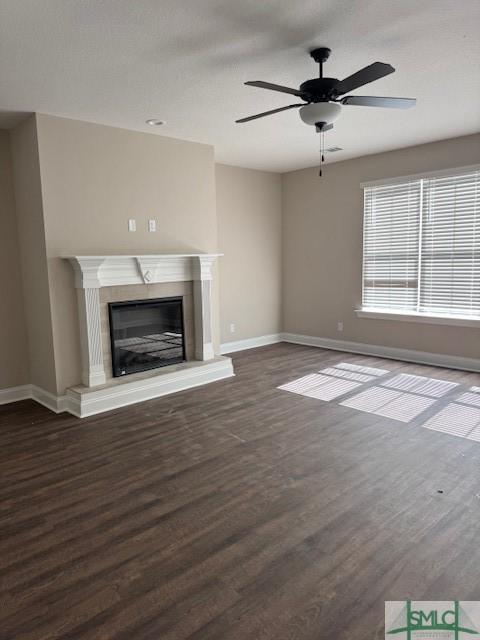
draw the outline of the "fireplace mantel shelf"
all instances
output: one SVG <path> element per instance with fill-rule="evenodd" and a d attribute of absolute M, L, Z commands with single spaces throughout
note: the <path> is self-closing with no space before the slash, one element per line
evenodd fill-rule
<path fill-rule="evenodd" d="M 65 259 L 83 259 L 87 260 L 92 259 L 107 259 L 114 258 L 112 259 L 133 258 L 141 257 L 152 258 L 181 258 L 204 257 L 219 257 L 225 255 L 222 253 L 214 253 L 210 254 L 204 253 L 190 253 L 186 254 L 109 254 L 99 255 L 87 254 L 85 255 L 61 256 Z"/>
<path fill-rule="evenodd" d="M 75 274 L 75 285 L 77 289 L 95 288 L 131 284 L 147 284 L 163 282 L 198 280 L 212 280 L 211 267 L 217 258 L 223 255 L 219 253 L 210 254 L 202 253 L 195 254 L 148 254 L 126 255 L 88 255 L 62 256 L 72 264 Z"/>

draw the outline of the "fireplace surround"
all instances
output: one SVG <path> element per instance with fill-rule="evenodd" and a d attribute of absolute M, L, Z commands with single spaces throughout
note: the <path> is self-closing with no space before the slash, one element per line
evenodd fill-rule
<path fill-rule="evenodd" d="M 220 254 L 161 254 L 157 255 L 96 255 L 66 256 L 74 270 L 78 302 L 80 338 L 82 362 L 82 384 L 67 390 L 66 397 L 67 410 L 80 417 L 86 416 L 147 399 L 229 377 L 234 376 L 231 358 L 215 354 L 215 344 L 220 344 L 216 334 L 218 327 L 215 318 L 213 286 L 214 264 Z M 192 320 L 191 337 L 186 342 L 187 357 L 178 363 L 111 378 L 109 360 L 111 345 L 105 339 L 105 303 L 144 299 L 150 302 L 159 296 L 151 295 L 159 286 L 175 289 L 189 287 L 193 304 L 189 307 Z M 115 298 L 109 298 L 109 291 L 115 292 Z M 117 297 L 124 288 L 126 292 L 125 296 Z M 130 295 L 133 289 L 136 295 Z"/>
<path fill-rule="evenodd" d="M 214 318 L 212 284 L 213 276 L 212 267 L 219 254 L 162 254 L 130 256 L 115 255 L 105 256 L 72 256 L 67 258 L 73 266 L 75 273 L 75 284 L 78 294 L 80 333 L 82 352 L 82 381 L 85 386 L 92 387 L 105 384 L 106 380 L 101 333 L 99 288 L 127 285 L 193 281 L 195 348 L 195 359 L 202 361 L 214 359 Z"/>

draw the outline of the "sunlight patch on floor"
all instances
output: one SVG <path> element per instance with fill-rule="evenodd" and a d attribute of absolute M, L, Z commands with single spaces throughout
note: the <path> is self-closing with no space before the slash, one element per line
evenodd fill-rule
<path fill-rule="evenodd" d="M 448 393 L 459 384 L 451 382 L 420 376 L 408 374 L 400 374 L 382 383 L 382 386 L 424 395 L 437 398 L 441 397 Z"/>
<path fill-rule="evenodd" d="M 380 376 L 387 374 L 389 371 L 370 367 L 366 367 L 349 363 L 340 363 L 321 370 L 319 373 L 310 374 L 286 384 L 278 387 L 278 389 L 288 391 L 324 401 L 331 401 L 356 389 L 366 383 L 375 380 Z"/>
<path fill-rule="evenodd" d="M 428 429 L 480 442 L 480 409 L 473 407 L 463 405 L 452 402 L 445 407 L 432 417 L 422 426 Z"/>
<path fill-rule="evenodd" d="M 323 374 L 341 378 L 346 379 L 354 380 L 358 382 L 369 382 L 375 379 L 375 377 L 371 375 L 367 375 L 363 373 L 359 373 L 347 370 L 341 370 L 334 367 L 328 367 L 328 368 L 321 370 L 320 373 Z"/>
<path fill-rule="evenodd" d="M 480 407 L 480 387 L 471 387 L 468 391 L 459 396 L 455 401 L 460 403 L 469 405 L 471 406 Z"/>
<path fill-rule="evenodd" d="M 457 388 L 458 383 L 428 377 L 402 373 L 385 380 L 380 379 L 391 371 L 343 362 L 325 368 L 316 373 L 309 374 L 278 387 L 278 389 L 327 402 L 348 395 L 346 399 L 338 401 L 340 405 L 349 408 L 405 423 L 411 422 Z M 466 438 L 480 442 L 480 387 L 473 386 L 466 390 L 457 389 L 457 394 L 449 397 L 450 402 L 432 416 L 431 412 L 422 426 L 430 430 Z"/>
<path fill-rule="evenodd" d="M 414 395 L 407 392 L 396 391 L 379 387 L 372 387 L 340 403 L 341 405 L 345 406 L 376 415 L 393 419 L 403 422 L 409 422 L 435 403 L 435 399 Z"/>
<path fill-rule="evenodd" d="M 340 363 L 335 365 L 335 369 L 343 369 L 353 371 L 370 375 L 375 376 L 381 376 L 390 372 L 387 370 L 358 365 L 353 364 L 349 363 Z"/>
<path fill-rule="evenodd" d="M 316 387 L 304 393 L 305 396 L 318 399 L 325 401 L 330 401 L 355 389 L 360 386 L 360 383 L 338 379 L 336 380 L 330 380 L 324 383 L 320 387 Z"/>
<path fill-rule="evenodd" d="M 279 387 L 279 389 L 326 401 L 332 400 L 351 391 L 360 386 L 360 383 L 348 380 L 344 380 L 319 374 L 311 374 Z"/>

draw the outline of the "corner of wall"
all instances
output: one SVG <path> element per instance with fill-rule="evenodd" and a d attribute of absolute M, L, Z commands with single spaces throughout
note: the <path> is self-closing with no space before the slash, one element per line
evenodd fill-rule
<path fill-rule="evenodd" d="M 2 303 L 0 307 L 0 351 L 2 358 L 2 364 L 0 368 L 0 389 L 10 390 L 26 385 L 29 381 L 29 364 L 27 334 L 26 328 L 23 289 L 18 275 L 21 271 L 13 178 L 13 171 L 10 136 L 8 131 L 0 129 L 0 209 L 2 213 L 2 231 L 0 235 L 0 287 L 2 298 Z"/>
<path fill-rule="evenodd" d="M 18 125 L 10 134 L 17 224 L 26 325 L 28 338 L 28 347 L 30 366 L 30 382 L 53 393 L 57 392 L 51 319 L 51 310 L 46 248 L 37 123 L 37 118 L 35 113 Z"/>
<path fill-rule="evenodd" d="M 280 333 L 282 318 L 281 287 L 282 222 L 281 217 L 281 176 L 277 173 L 244 168 L 222 164 L 216 164 L 216 198 L 219 250 L 225 254 L 220 260 L 220 284 L 222 349 L 229 345 L 266 337 Z"/>

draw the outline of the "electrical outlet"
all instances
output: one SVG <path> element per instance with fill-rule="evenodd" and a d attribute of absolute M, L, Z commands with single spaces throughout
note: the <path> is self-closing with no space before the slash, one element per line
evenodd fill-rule
<path fill-rule="evenodd" d="M 343 325 L 343 321 L 339 321 L 338 323 L 337 321 L 337 331 L 342 332 L 344 327 Z"/>
<path fill-rule="evenodd" d="M 148 228 L 149 232 L 155 232 L 156 230 L 156 220 L 154 219 L 149 219 L 148 224 Z"/>
<path fill-rule="evenodd" d="M 133 232 L 137 231 L 136 230 L 136 220 L 134 219 L 129 219 L 128 222 L 128 231 Z"/>
<path fill-rule="evenodd" d="M 235 333 L 235 325 L 236 324 L 232 323 L 230 325 L 230 331 L 231 333 Z"/>

